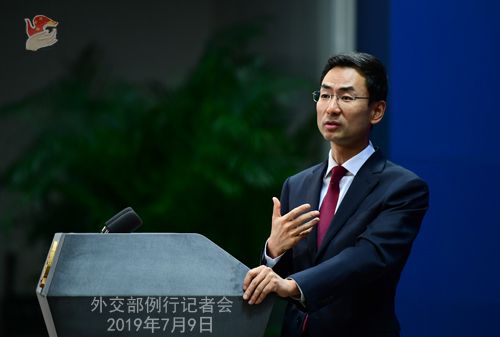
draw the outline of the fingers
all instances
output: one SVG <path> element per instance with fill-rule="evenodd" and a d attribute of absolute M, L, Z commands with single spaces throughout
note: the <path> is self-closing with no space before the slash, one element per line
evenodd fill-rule
<path fill-rule="evenodd" d="M 249 270 L 246 275 L 243 282 L 243 290 L 247 290 L 250 285 L 251 281 L 255 278 L 256 275 L 258 275 L 263 266 L 259 266 L 259 267 Z"/>
<path fill-rule="evenodd" d="M 283 279 L 270 268 L 266 266 L 260 266 L 249 271 L 246 276 L 252 280 L 248 283 L 247 277 L 245 280 L 249 287 L 244 286 L 245 293 L 243 295 L 243 299 L 248 301 L 249 305 L 262 303 L 269 294 L 274 292 L 279 296 L 284 298 L 292 296 L 296 296 L 301 293 L 295 281 Z"/>
<path fill-rule="evenodd" d="M 287 219 L 287 220 L 291 221 L 295 219 L 304 213 L 308 211 L 311 207 L 311 205 L 309 204 L 303 204 L 295 208 L 285 215 L 285 216 Z"/>
<path fill-rule="evenodd" d="M 305 226 L 300 226 L 296 235 L 300 241 L 300 239 L 301 239 L 312 231 L 314 226 L 319 222 L 319 221 L 320 220 L 316 221 L 312 224 L 306 228 L 302 228 Z"/>
<path fill-rule="evenodd" d="M 303 224 L 312 220 L 315 218 L 318 218 L 320 214 L 319 211 L 313 210 L 315 211 L 310 211 L 306 213 L 304 213 L 295 218 L 295 220 L 293 220 L 299 224 Z"/>
<path fill-rule="evenodd" d="M 300 216 L 294 221 L 295 223 L 295 229 L 292 234 L 297 236 L 300 235 L 309 233 L 316 224 L 319 223 L 319 212 L 317 211 L 311 211 Z"/>
<path fill-rule="evenodd" d="M 273 197 L 273 211 L 271 231 L 267 246 L 270 257 L 276 257 L 295 246 L 304 236 L 308 234 L 319 221 L 319 211 L 315 210 L 311 210 L 311 205 L 306 203 L 294 208 L 289 212 L 282 216 L 281 215 L 281 203 L 277 198 Z"/>
<path fill-rule="evenodd" d="M 244 300 L 249 300 L 249 303 L 252 304 L 250 301 L 255 294 L 254 293 L 256 288 L 262 281 L 265 277 L 266 271 L 267 266 L 260 266 L 253 269 L 248 272 L 244 280 L 243 288 L 244 292 L 243 297 Z"/>
<path fill-rule="evenodd" d="M 300 240 L 310 233 L 312 230 L 312 228 L 310 228 L 308 229 L 303 231 L 298 234 L 297 235 L 298 239 Z"/>
<path fill-rule="evenodd" d="M 289 221 L 287 226 L 289 227 L 289 232 L 292 238 L 305 235 L 305 234 L 309 233 L 316 224 L 319 223 L 319 211 L 310 211 L 306 213 L 300 214 L 294 219 Z M 294 210 L 300 209 L 300 206 Z M 288 213 L 291 214 L 292 212 Z"/>
<path fill-rule="evenodd" d="M 254 304 L 258 304 L 262 302 L 267 296 L 270 292 L 275 291 L 275 279 L 280 277 L 270 268 L 265 266 L 260 266 L 249 271 L 245 277 L 243 289 L 244 289 L 243 299 L 248 301 L 250 305 Z"/>
<path fill-rule="evenodd" d="M 280 217 L 281 215 L 281 204 L 279 200 L 275 197 L 272 198 L 273 204 L 273 212 L 272 216 L 273 218 Z"/>
<path fill-rule="evenodd" d="M 253 295 L 249 302 L 247 303 L 252 304 L 259 304 L 263 302 L 269 293 L 276 291 L 276 287 L 274 277 L 274 275 L 270 274 L 268 274 L 259 285 L 255 290 Z"/>
<path fill-rule="evenodd" d="M 290 221 L 295 219 L 311 208 L 311 204 L 303 204 L 295 208 L 285 215 L 286 220 Z M 273 202 L 273 217 L 281 217 L 281 204 L 278 198 L 274 197 L 272 198 Z"/>

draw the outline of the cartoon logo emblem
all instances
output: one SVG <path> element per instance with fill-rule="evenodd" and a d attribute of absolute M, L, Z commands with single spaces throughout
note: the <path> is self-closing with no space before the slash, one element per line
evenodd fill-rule
<path fill-rule="evenodd" d="M 41 48 L 51 46 L 57 42 L 57 30 L 58 22 L 51 19 L 44 15 L 36 15 L 31 23 L 29 18 L 25 18 L 26 26 L 26 32 L 28 36 L 26 43 L 26 49 L 31 51 L 35 51 Z"/>

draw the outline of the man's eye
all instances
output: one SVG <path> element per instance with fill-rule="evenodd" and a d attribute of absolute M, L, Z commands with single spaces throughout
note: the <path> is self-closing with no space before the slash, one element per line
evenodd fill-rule
<path fill-rule="evenodd" d="M 352 96 L 348 95 L 343 95 L 339 98 L 344 102 L 351 102 L 355 100 L 356 99 Z"/>
<path fill-rule="evenodd" d="M 332 95 L 326 94 L 320 94 L 320 99 L 325 100 L 329 100 L 331 96 Z"/>

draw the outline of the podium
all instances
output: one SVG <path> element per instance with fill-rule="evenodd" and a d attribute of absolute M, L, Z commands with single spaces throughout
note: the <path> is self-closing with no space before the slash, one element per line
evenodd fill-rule
<path fill-rule="evenodd" d="M 274 299 L 270 296 L 261 304 L 252 306 L 242 299 L 242 282 L 249 268 L 244 265 L 204 236 L 197 234 L 149 233 L 125 234 L 72 234 L 57 233 L 54 237 L 36 291 L 48 332 L 50 337 L 135 336 L 227 336 L 258 337 L 263 336 L 271 312 Z"/>

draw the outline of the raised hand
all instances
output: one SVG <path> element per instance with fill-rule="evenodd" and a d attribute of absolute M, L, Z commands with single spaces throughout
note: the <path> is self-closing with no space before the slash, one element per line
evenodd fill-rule
<path fill-rule="evenodd" d="M 273 202 L 272 227 L 270 236 L 267 243 L 268 255 L 273 258 L 279 256 L 297 244 L 302 239 L 311 232 L 312 228 L 319 222 L 319 211 L 310 211 L 312 205 L 306 204 L 300 205 L 284 215 L 281 215 L 281 202 L 275 197 L 273 197 Z"/>

